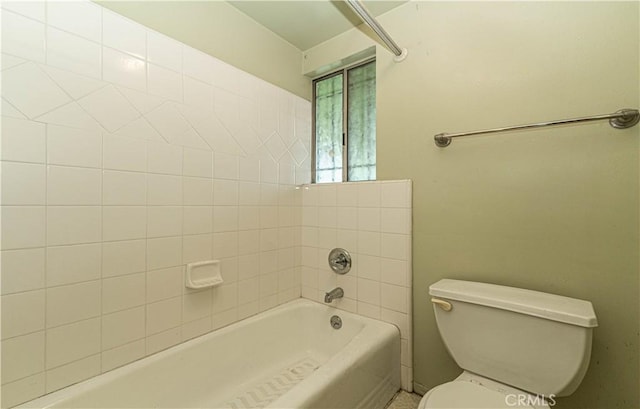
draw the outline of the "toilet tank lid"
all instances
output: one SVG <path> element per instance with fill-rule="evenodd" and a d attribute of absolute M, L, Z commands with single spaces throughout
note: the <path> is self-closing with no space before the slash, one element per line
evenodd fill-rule
<path fill-rule="evenodd" d="M 584 327 L 597 327 L 597 319 L 591 303 L 587 301 L 551 294 L 536 291 L 485 283 L 448 279 L 443 279 L 429 286 L 429 294 L 433 296 L 491 307 L 539 317 L 547 319 Z"/>

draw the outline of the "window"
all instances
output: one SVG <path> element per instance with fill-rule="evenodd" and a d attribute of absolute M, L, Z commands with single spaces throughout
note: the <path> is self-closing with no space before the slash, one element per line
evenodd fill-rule
<path fill-rule="evenodd" d="M 345 69 L 313 81 L 314 119 L 314 182 L 318 183 L 367 180 L 376 180 L 376 82 L 375 61 L 369 61 L 354 67 Z"/>

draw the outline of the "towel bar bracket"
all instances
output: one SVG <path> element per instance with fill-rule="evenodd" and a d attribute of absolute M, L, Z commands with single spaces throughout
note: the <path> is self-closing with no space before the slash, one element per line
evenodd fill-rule
<path fill-rule="evenodd" d="M 632 127 L 636 125 L 640 120 L 640 113 L 638 110 L 628 109 L 623 109 L 615 112 L 618 114 L 622 114 L 622 116 L 617 117 L 609 119 L 609 124 L 613 127 L 617 129 L 624 129 Z"/>

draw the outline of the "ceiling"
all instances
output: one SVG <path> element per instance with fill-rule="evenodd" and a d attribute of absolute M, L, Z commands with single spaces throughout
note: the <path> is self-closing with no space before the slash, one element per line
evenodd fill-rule
<path fill-rule="evenodd" d="M 281 37 L 302 51 L 306 50 L 350 29 L 362 23 L 359 18 L 342 0 L 230 0 L 230 4 L 268 29 Z M 363 2 L 372 15 L 377 16 L 403 4 L 409 0 L 365 0 Z"/>

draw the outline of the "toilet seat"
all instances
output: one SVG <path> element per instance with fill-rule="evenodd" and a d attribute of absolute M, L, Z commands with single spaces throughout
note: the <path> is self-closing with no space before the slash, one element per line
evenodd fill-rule
<path fill-rule="evenodd" d="M 455 380 L 435 387 L 426 393 L 420 402 L 419 409 L 501 409 L 550 409 L 548 402 L 537 396 L 521 390 L 464 370 Z"/>
<path fill-rule="evenodd" d="M 514 408 L 507 403 L 507 395 L 474 383 L 467 381 L 454 380 L 436 387 L 429 391 L 420 402 L 419 409 L 468 409 L 472 408 L 477 409 L 499 409 Z M 518 406 L 519 409 L 525 408 L 529 409 L 532 406 Z"/>

